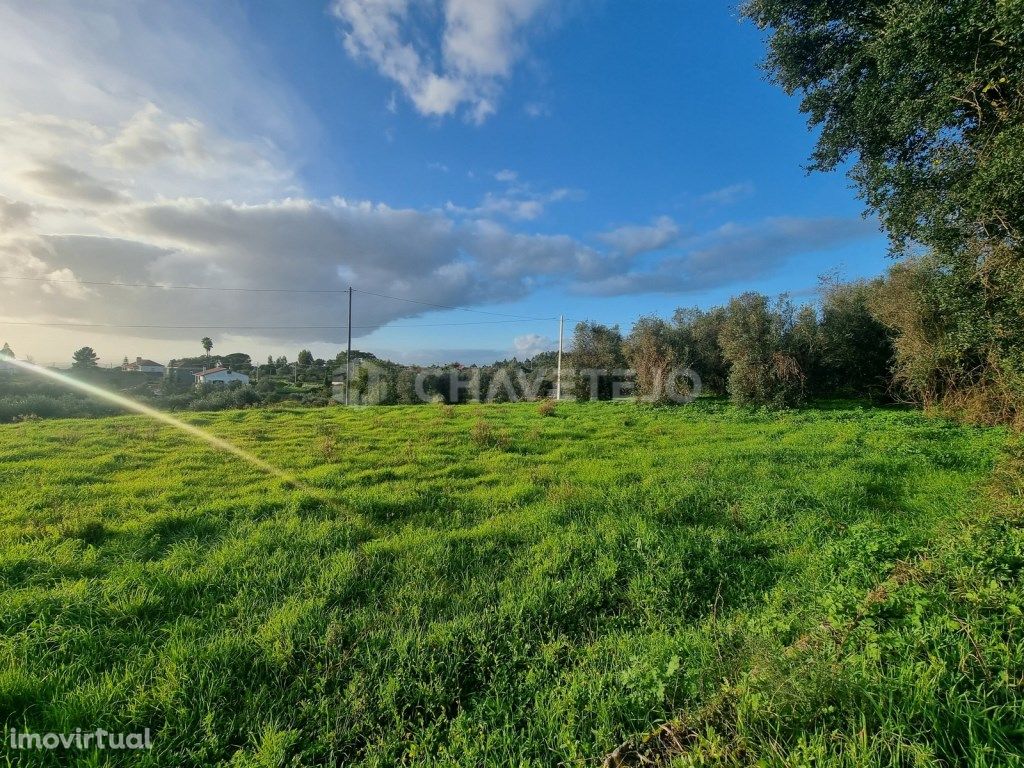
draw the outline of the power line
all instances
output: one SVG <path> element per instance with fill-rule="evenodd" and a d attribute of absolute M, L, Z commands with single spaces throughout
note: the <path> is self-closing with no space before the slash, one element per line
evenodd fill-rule
<path fill-rule="evenodd" d="M 225 331 L 299 331 L 336 330 L 347 328 L 347 326 L 254 326 L 209 324 L 198 326 L 128 325 L 109 323 L 38 323 L 30 321 L 0 321 L 0 326 L 36 326 L 46 328 L 129 328 L 186 331 L 202 331 L 203 329 Z M 418 328 L 445 328 L 467 326 L 486 326 L 510 323 L 533 323 L 531 317 L 522 319 L 503 319 L 503 321 L 477 321 L 469 323 L 421 323 L 392 325 L 362 326 L 352 326 L 353 329 Z"/>

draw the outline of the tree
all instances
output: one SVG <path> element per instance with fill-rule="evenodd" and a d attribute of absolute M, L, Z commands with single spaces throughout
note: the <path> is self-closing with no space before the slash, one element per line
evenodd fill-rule
<path fill-rule="evenodd" d="M 205 352 L 207 359 L 209 359 L 211 351 L 214 345 L 213 340 L 209 337 L 203 337 L 201 340 L 201 344 Z"/>
<path fill-rule="evenodd" d="M 1024 39 L 1024 5 L 1018 2 L 923 0 L 750 0 L 743 13 L 760 27 L 772 29 L 765 69 L 789 94 L 802 93 L 801 110 L 821 129 L 811 168 L 830 171 L 854 159 L 851 175 L 869 205 L 878 212 L 898 247 L 917 241 L 943 250 L 956 249 L 978 236 L 1000 241 L 1018 240 L 1024 228 Z"/>
<path fill-rule="evenodd" d="M 575 327 L 570 356 L 576 373 L 571 383 L 571 391 L 578 400 L 598 399 L 603 400 L 611 399 L 613 395 L 613 372 L 625 369 L 626 363 L 622 348 L 622 337 L 618 327 L 585 322 L 580 322 Z"/>
<path fill-rule="evenodd" d="M 978 410 L 1008 420 L 1024 416 L 1024 89 L 1024 4 L 1018 0 L 851 0 L 749 0 L 743 14 L 771 32 L 766 70 L 789 94 L 802 94 L 801 108 L 820 132 L 811 167 L 826 172 L 850 163 L 850 174 L 869 208 L 877 212 L 889 233 L 895 254 L 915 256 L 907 271 L 896 270 L 887 281 L 882 303 L 890 329 L 912 337 L 896 339 L 897 373 L 915 397 Z M 911 272 L 927 279 L 917 282 L 907 279 Z"/>
<path fill-rule="evenodd" d="M 822 348 L 821 357 L 822 391 L 835 395 L 868 397 L 875 398 L 883 396 L 888 388 L 894 351 L 891 330 L 873 314 L 872 305 L 882 287 L 883 280 L 860 280 L 844 284 L 823 278 L 821 289 L 821 316 L 819 329 Z"/>
<path fill-rule="evenodd" d="M 734 402 L 743 405 L 786 407 L 798 405 L 803 401 L 805 376 L 793 352 L 794 340 L 795 310 L 791 302 L 784 298 L 773 303 L 765 295 L 749 292 L 729 301 L 720 338 L 723 354 L 730 365 L 729 393 Z"/>
<path fill-rule="evenodd" d="M 236 352 L 225 355 L 219 355 L 219 359 L 221 364 L 237 371 L 244 371 L 253 369 L 251 358 L 247 353 Z"/>
<path fill-rule="evenodd" d="M 680 363 L 696 372 L 701 378 L 703 390 L 710 394 L 723 395 L 727 393 L 727 385 L 729 366 L 723 354 L 719 341 L 719 336 L 725 320 L 725 308 L 715 307 L 705 311 L 697 308 L 677 309 L 674 315 L 676 353 Z"/>
<path fill-rule="evenodd" d="M 73 359 L 72 368 L 79 370 L 89 370 L 97 368 L 98 364 L 98 356 L 91 347 L 86 346 L 77 350 L 73 355 Z"/>
<path fill-rule="evenodd" d="M 824 344 L 817 312 L 813 306 L 801 306 L 793 315 L 786 345 L 786 350 L 795 362 L 803 378 L 802 385 L 805 394 L 823 395 L 832 394 L 826 388 L 823 367 Z"/>
<path fill-rule="evenodd" d="M 676 341 L 671 327 L 662 319 L 655 317 L 639 318 L 624 343 L 623 348 L 627 362 L 635 372 L 635 397 L 653 402 L 665 402 L 669 396 L 669 379 L 677 362 Z"/>
<path fill-rule="evenodd" d="M 315 361 L 312 354 L 308 349 L 303 349 L 298 353 L 297 362 L 302 367 L 311 367 Z"/>
<path fill-rule="evenodd" d="M 13 358 L 15 357 L 15 354 L 7 342 L 5 342 L 3 346 L 0 350 L 0 357 Z"/>

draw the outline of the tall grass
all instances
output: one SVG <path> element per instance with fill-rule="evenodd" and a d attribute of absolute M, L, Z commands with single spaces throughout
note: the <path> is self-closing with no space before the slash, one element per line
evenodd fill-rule
<path fill-rule="evenodd" d="M 93 753 L 91 765 L 587 765 L 615 751 L 625 765 L 644 755 L 691 764 L 935 765 L 1012 763 L 1021 757 L 1021 567 L 1024 557 L 1012 471 L 995 491 L 992 470 L 1007 447 L 1006 432 L 958 426 L 907 411 L 866 409 L 841 403 L 799 413 L 759 414 L 708 401 L 678 409 L 643 409 L 630 404 L 563 404 L 546 417 L 534 405 L 251 411 L 190 416 L 193 421 L 297 476 L 308 490 L 297 490 L 137 417 L 0 426 L 0 722 L 26 731 L 153 730 L 154 749 L 144 754 Z M 79 755 L 14 752 L 0 745 L 0 758 L 19 765 L 63 765 Z"/>

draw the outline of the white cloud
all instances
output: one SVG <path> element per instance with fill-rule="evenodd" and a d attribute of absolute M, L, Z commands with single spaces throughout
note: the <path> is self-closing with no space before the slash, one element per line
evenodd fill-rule
<path fill-rule="evenodd" d="M 229 133 L 239 126 L 268 139 L 291 154 L 309 144 L 309 129 L 316 124 L 305 106 L 278 77 L 264 54 L 240 38 L 248 25 L 241 7 L 220 3 L 214 15 L 206 4 L 176 3 L 124 3 L 107 1 L 84 3 L 73 0 L 7 0 L 0 5 L 0 69 L 4 74 L 0 95 L 0 114 L 34 113 L 55 115 L 64 120 L 72 118 L 91 124 L 109 126 L 123 121 L 152 100 L 166 113 L 200 119 L 216 133 Z"/>
<path fill-rule="evenodd" d="M 487 192 L 477 206 L 461 206 L 449 201 L 445 206 L 445 210 L 452 214 L 477 218 L 489 218 L 498 217 L 516 221 L 531 221 L 541 217 L 549 204 L 565 201 L 582 199 L 583 195 L 580 191 L 566 188 L 559 188 L 543 192 L 537 191 L 529 184 L 518 182 L 518 173 L 508 170 L 503 170 L 495 174 L 495 179 L 506 185 L 501 193 Z"/>
<path fill-rule="evenodd" d="M 421 114 L 428 116 L 448 116 L 462 109 L 471 120 L 480 124 L 496 111 L 502 88 L 526 50 L 526 40 L 534 22 L 545 8 L 554 5 L 556 0 L 334 0 L 332 14 L 343 24 L 345 48 L 353 58 L 367 60 L 383 75 L 398 85 Z"/>
<path fill-rule="evenodd" d="M 547 104 L 540 102 L 529 102 L 524 105 L 523 110 L 528 117 L 535 119 L 550 116 L 551 110 Z"/>
<path fill-rule="evenodd" d="M 555 340 L 537 333 L 531 333 L 522 335 L 516 336 L 513 341 L 514 348 L 516 357 L 522 359 L 533 357 L 543 352 L 550 351 L 558 348 Z"/>
<path fill-rule="evenodd" d="M 699 199 L 703 202 L 719 205 L 731 205 L 736 203 L 753 195 L 756 189 L 753 183 L 749 181 L 745 181 L 720 188 L 701 195 Z"/>
<path fill-rule="evenodd" d="M 642 253 L 660 250 L 678 241 L 680 230 L 677 224 L 670 218 L 666 216 L 661 216 L 648 226 L 631 225 L 620 227 L 598 235 L 598 239 L 617 251 L 629 257 L 633 257 Z"/>

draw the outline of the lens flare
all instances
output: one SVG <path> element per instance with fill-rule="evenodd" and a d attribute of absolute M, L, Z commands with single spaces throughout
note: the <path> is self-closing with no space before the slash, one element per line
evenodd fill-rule
<path fill-rule="evenodd" d="M 31 373 L 57 381 L 66 386 L 148 417 L 177 429 L 208 444 L 217 449 L 233 455 L 245 461 L 251 465 L 296 487 L 301 487 L 300 483 L 293 477 L 284 471 L 229 442 L 197 427 L 156 409 L 89 383 L 78 380 L 65 374 L 30 363 L 4 356 L 3 363 L 15 366 Z"/>

